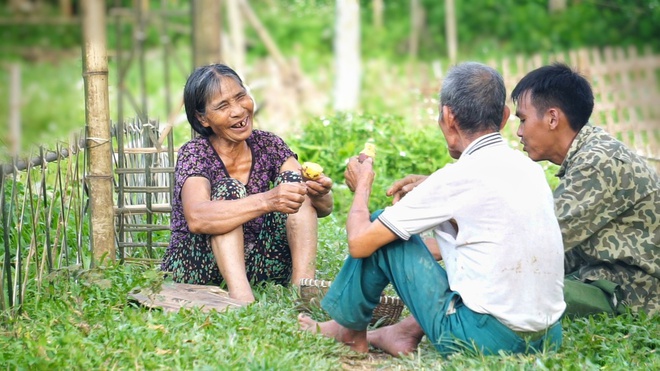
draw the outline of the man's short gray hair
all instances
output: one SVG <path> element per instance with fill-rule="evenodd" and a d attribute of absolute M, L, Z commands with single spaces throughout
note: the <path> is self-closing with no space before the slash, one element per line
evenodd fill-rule
<path fill-rule="evenodd" d="M 485 131 L 499 131 L 506 99 L 506 89 L 501 75 L 494 69 L 486 65 L 475 62 L 466 62 L 457 65 L 450 69 L 443 82 L 440 96 L 441 112 L 443 106 L 448 106 L 452 111 L 461 129 L 467 133 L 475 133 Z"/>

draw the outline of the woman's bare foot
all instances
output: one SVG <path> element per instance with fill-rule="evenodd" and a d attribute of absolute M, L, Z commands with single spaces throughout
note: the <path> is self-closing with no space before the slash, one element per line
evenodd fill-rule
<path fill-rule="evenodd" d="M 366 330 L 362 331 L 351 330 L 342 326 L 333 320 L 324 322 L 319 322 L 315 321 L 308 316 L 301 313 L 298 317 L 298 321 L 301 329 L 315 334 L 320 333 L 325 336 L 349 346 L 353 350 L 357 352 L 366 353 L 368 352 L 368 344 L 366 334 Z"/>
<path fill-rule="evenodd" d="M 253 303 L 255 300 L 255 298 L 251 290 L 249 292 L 245 293 L 238 292 L 234 292 L 230 291 L 229 293 L 229 297 L 236 300 L 244 303 L 247 304 Z"/>
<path fill-rule="evenodd" d="M 414 317 L 411 316 L 398 323 L 367 332 L 368 343 L 375 347 L 380 349 L 394 356 L 405 355 L 414 352 L 420 343 L 424 333 Z"/>

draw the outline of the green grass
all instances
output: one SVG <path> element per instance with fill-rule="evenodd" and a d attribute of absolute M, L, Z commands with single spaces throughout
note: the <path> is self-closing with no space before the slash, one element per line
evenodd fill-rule
<path fill-rule="evenodd" d="M 371 355 L 356 354 L 329 339 L 299 331 L 296 319 L 296 292 L 290 288 L 268 284 L 256 289 L 257 303 L 222 313 L 214 312 L 206 313 L 196 309 L 170 313 L 137 306 L 128 300 L 129 293 L 136 288 L 159 286 L 164 280 L 155 268 L 136 265 L 117 265 L 88 271 L 64 270 L 51 275 L 48 288 L 40 292 L 31 291 L 26 299 L 22 315 L 14 319 L 5 318 L 0 328 L 0 363 L 7 369 L 51 370 L 56 369 L 176 369 L 215 370 L 219 369 L 278 370 L 303 369 L 315 370 L 350 369 L 516 369 L 589 370 L 656 369 L 660 367 L 659 345 L 660 318 L 629 315 L 572 320 L 564 319 L 564 343 L 559 352 L 525 356 L 485 356 L 467 353 L 442 359 L 424 339 L 417 353 L 397 359 L 374 351 Z M 328 218 L 321 223 L 320 233 L 319 276 L 333 277 L 346 253 L 346 247 L 342 239 L 343 227 L 337 218 Z M 316 313 L 317 319 L 325 319 L 322 313 Z"/>

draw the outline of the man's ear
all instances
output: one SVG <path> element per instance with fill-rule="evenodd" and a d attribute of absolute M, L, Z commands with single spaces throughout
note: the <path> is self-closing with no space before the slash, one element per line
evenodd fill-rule
<path fill-rule="evenodd" d="M 546 114 L 549 121 L 549 129 L 551 130 L 555 130 L 558 128 L 559 124 L 560 117 L 562 113 L 559 109 L 555 108 L 549 108 Z"/>
<path fill-rule="evenodd" d="M 504 107 L 502 120 L 500 126 L 500 131 L 502 131 L 507 123 L 509 119 L 511 113 L 510 109 L 506 104 Z"/>
<path fill-rule="evenodd" d="M 446 128 L 452 130 L 456 130 L 456 127 L 458 123 L 456 122 L 455 117 L 450 107 L 449 107 L 445 105 L 443 107 L 442 105 L 443 115 L 443 121 Z"/>

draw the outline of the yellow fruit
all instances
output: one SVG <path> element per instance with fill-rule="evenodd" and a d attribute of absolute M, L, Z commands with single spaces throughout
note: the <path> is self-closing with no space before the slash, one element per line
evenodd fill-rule
<path fill-rule="evenodd" d="M 376 147 L 374 143 L 367 141 L 369 142 L 366 142 L 363 149 L 360 153 L 358 160 L 360 162 L 364 161 L 367 157 L 375 158 L 376 152 Z"/>
<path fill-rule="evenodd" d="M 318 164 L 311 162 L 304 162 L 302 165 L 302 176 L 308 179 L 314 180 L 320 177 L 323 172 L 323 167 Z"/>
<path fill-rule="evenodd" d="M 366 144 L 365 142 L 364 149 L 360 152 L 363 153 L 370 157 L 374 158 L 376 154 L 376 147 L 374 143 L 367 142 Z"/>

